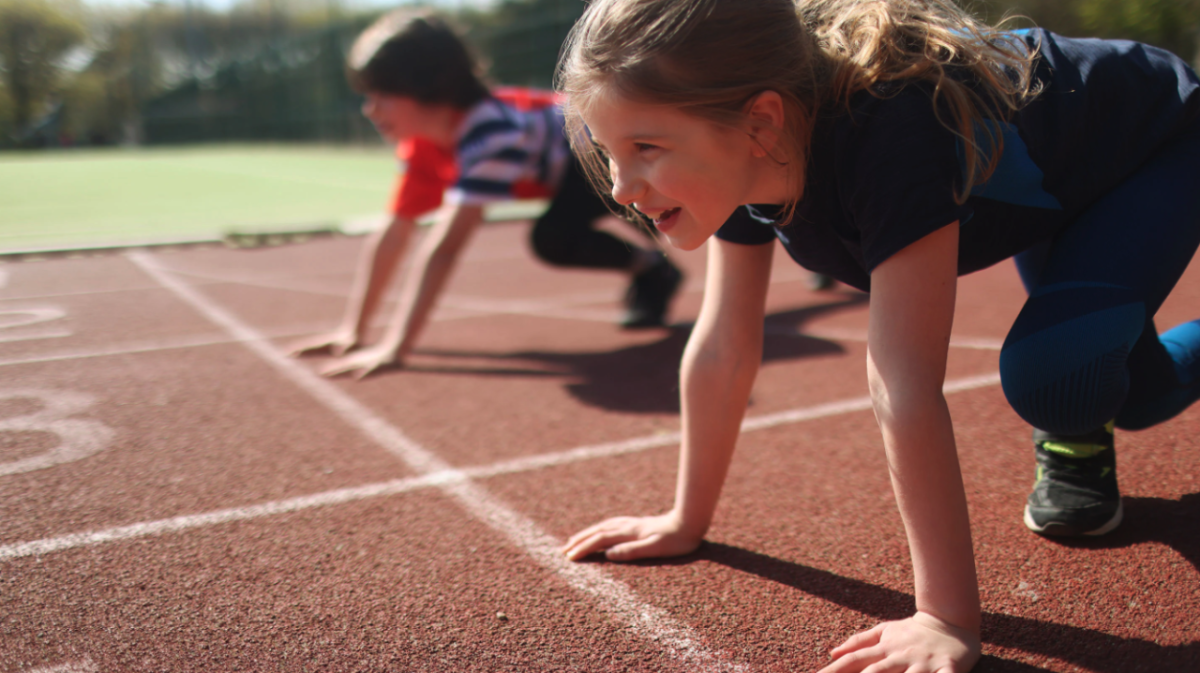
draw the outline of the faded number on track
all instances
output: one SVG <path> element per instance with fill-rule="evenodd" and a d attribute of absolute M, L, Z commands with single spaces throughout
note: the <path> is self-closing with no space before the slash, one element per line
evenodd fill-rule
<path fill-rule="evenodd" d="M 99 452 L 110 443 L 114 435 L 113 429 L 96 420 L 69 418 L 90 408 L 96 400 L 91 396 L 80 392 L 37 389 L 17 389 L 13 390 L 0 390 L 0 403 L 12 400 L 33 400 L 41 403 L 41 410 L 27 414 L 0 418 L 0 432 L 46 432 L 57 436 L 58 444 L 49 450 L 29 457 L 0 463 L 0 476 L 37 470 L 81 459 Z"/>

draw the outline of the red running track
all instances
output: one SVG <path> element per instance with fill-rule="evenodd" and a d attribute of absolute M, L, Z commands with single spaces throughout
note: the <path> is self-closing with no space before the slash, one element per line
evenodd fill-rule
<path fill-rule="evenodd" d="M 627 565 L 564 562 L 554 550 L 570 533 L 607 515 L 660 512 L 671 504 L 678 425 L 676 368 L 703 282 L 703 254 L 675 255 L 689 274 L 670 329 L 626 333 L 614 327 L 623 280 L 603 273 L 557 271 L 540 266 L 525 252 L 523 225 L 497 223 L 477 236 L 409 367 L 385 371 L 362 382 L 318 378 L 319 359 L 289 360 L 278 349 L 289 338 L 332 326 L 339 318 L 360 240 L 334 239 L 254 251 L 198 248 L 0 263 L 0 672 L 147 671 L 802 671 L 819 669 L 829 649 L 857 630 L 914 609 L 907 551 L 866 391 L 864 296 L 851 292 L 810 293 L 804 272 L 779 255 L 770 296 L 765 360 L 718 516 L 704 548 L 685 559 Z M 996 383 L 998 347 L 1024 295 L 1009 263 L 963 278 L 947 382 L 970 502 L 984 605 L 984 653 L 977 671 L 1200 671 L 1200 412 L 1190 411 L 1159 428 L 1117 436 L 1127 521 L 1111 536 L 1077 543 L 1042 539 L 1025 531 L 1019 516 L 1034 473 L 1028 429 L 1008 408 Z M 1200 268 L 1191 269 L 1159 316 L 1162 327 L 1195 317 L 1200 303 Z"/>

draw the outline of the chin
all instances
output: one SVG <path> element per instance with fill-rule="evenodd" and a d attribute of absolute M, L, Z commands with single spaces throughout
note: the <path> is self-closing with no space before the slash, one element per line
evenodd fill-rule
<path fill-rule="evenodd" d="M 664 236 L 673 248 L 685 251 L 693 251 L 699 248 L 706 242 L 707 238 L 690 237 L 666 235 Z"/>

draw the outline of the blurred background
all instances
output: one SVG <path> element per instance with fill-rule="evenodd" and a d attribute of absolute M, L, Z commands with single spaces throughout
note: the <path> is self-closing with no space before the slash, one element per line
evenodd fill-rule
<path fill-rule="evenodd" d="M 53 247 L 223 235 L 240 228 L 276 230 L 355 226 L 383 207 L 396 170 L 389 152 L 359 111 L 360 99 L 345 85 L 342 57 L 358 32 L 396 4 L 357 0 L 0 0 L 0 252 Z M 418 4 L 437 6 L 453 17 L 481 55 L 493 83 L 549 88 L 559 46 L 586 4 L 581 0 L 445 0 Z M 986 0 L 966 5 L 991 21 L 1012 13 L 1064 34 L 1130 38 L 1161 46 L 1195 63 L 1200 32 L 1200 0 Z"/>

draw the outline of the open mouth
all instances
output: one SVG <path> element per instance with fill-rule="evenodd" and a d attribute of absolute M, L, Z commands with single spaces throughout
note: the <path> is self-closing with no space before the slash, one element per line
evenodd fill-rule
<path fill-rule="evenodd" d="M 661 227 L 663 225 L 668 223 L 680 212 L 681 208 L 674 208 L 661 212 L 658 217 L 654 218 L 654 222 L 657 227 Z"/>

